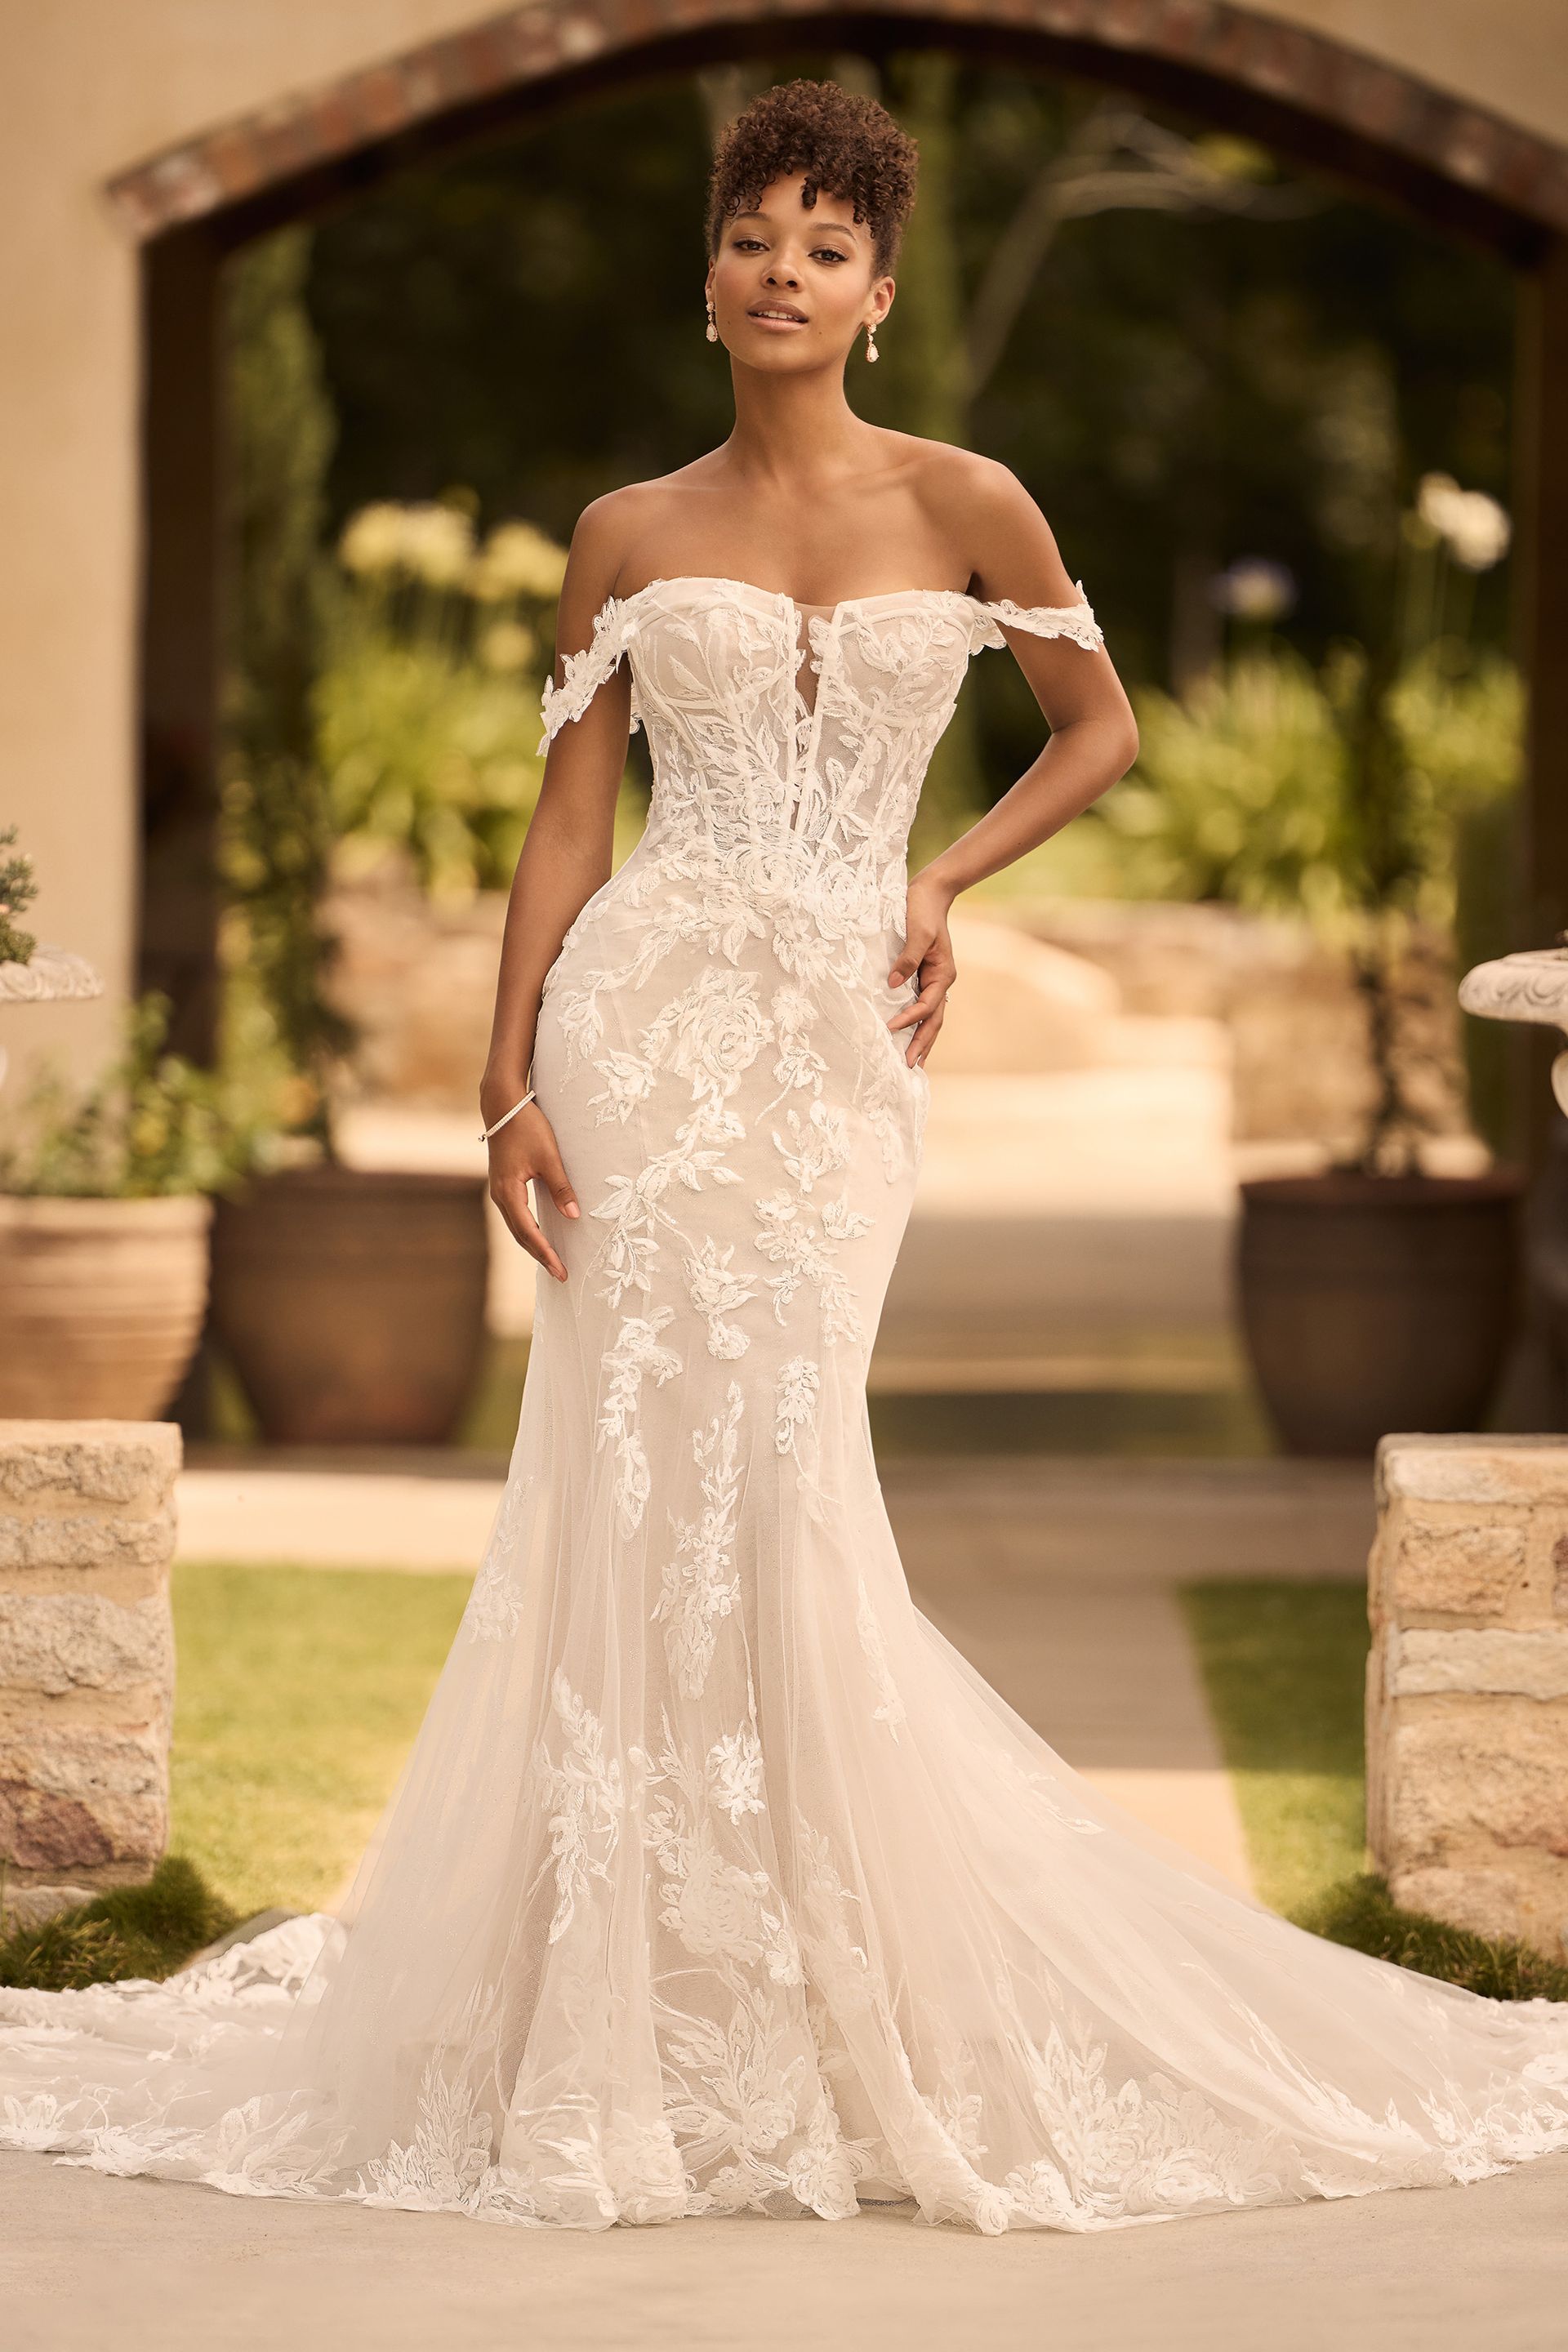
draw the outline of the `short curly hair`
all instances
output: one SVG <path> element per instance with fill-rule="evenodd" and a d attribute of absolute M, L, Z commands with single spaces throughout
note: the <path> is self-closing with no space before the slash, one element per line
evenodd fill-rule
<path fill-rule="evenodd" d="M 877 272 L 891 269 L 916 192 L 917 152 L 914 142 L 879 102 L 833 83 L 797 79 L 772 88 L 753 100 L 733 119 L 718 144 L 710 184 L 706 234 L 710 256 L 716 252 L 727 222 L 755 206 L 768 185 L 782 178 L 804 175 L 803 203 L 810 208 L 823 191 L 851 205 L 856 222 L 870 224 Z"/>

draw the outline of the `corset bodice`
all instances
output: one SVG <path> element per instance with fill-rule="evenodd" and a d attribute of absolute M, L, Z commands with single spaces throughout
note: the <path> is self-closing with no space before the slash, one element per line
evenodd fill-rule
<path fill-rule="evenodd" d="M 759 892 L 826 897 L 872 918 L 901 891 L 908 839 L 929 759 L 952 715 L 970 657 L 982 646 L 1004 645 L 1003 625 L 1091 646 L 1102 641 L 1089 605 L 1024 608 L 952 591 L 896 591 L 820 608 L 802 606 L 785 594 L 722 577 L 689 576 L 657 582 L 601 609 L 588 647 L 565 658 L 563 682 L 544 691 L 545 741 L 581 715 L 624 656 L 632 670 L 632 725 L 646 730 L 654 772 L 647 843 L 696 874 L 710 866 Z"/>

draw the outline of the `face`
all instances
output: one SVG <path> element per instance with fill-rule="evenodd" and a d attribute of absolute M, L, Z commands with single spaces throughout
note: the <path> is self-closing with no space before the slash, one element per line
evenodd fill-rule
<path fill-rule="evenodd" d="M 822 191 L 811 208 L 802 203 L 803 178 L 777 180 L 763 192 L 755 210 L 727 222 L 707 280 L 721 340 L 739 362 L 770 373 L 801 373 L 842 364 L 857 335 L 868 323 L 879 324 L 893 300 L 893 279 L 877 270 L 870 223 L 855 223 L 850 204 Z"/>

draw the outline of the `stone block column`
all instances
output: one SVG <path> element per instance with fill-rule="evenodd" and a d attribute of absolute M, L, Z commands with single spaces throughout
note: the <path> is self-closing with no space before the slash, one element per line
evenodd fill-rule
<path fill-rule="evenodd" d="M 37 1918 L 82 1890 L 146 1879 L 166 1847 L 174 1669 L 169 1579 L 175 1534 L 174 1482 L 182 1459 L 181 1431 L 171 1423 L 0 1421 L 0 1853 L 17 1915 Z"/>
<path fill-rule="evenodd" d="M 1555 1959 L 1568 1952 L 1568 1440 L 1552 1437 L 1389 1435 L 1379 1445 L 1376 1473 L 1378 1523 L 1370 1565 L 1371 1652 L 1367 1687 L 1368 1837 L 1373 1857 L 1399 1903 L 1489 1936 L 1521 1937 Z"/>

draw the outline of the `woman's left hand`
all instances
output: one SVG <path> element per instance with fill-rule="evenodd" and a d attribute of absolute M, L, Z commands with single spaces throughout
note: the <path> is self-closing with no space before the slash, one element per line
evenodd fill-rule
<path fill-rule="evenodd" d="M 908 886 L 904 949 L 889 971 L 889 985 L 900 986 L 918 978 L 918 993 L 890 1019 L 888 1025 L 894 1031 L 913 1027 L 905 1059 L 910 1067 L 922 1066 L 942 1027 L 947 994 L 956 978 L 956 965 L 947 923 L 952 895 L 938 883 L 917 876 Z"/>

